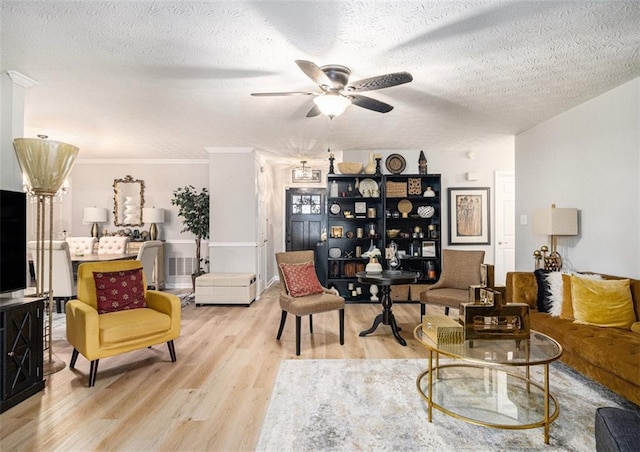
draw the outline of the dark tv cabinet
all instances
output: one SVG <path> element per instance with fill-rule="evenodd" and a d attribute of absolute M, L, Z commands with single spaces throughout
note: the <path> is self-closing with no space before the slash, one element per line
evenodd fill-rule
<path fill-rule="evenodd" d="M 0 413 L 5 411 L 44 389 L 45 382 L 43 378 L 43 320 L 45 309 L 45 298 L 0 298 Z"/>

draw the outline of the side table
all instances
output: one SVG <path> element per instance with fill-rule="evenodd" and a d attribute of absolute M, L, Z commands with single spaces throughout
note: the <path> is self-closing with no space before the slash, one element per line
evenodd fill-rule
<path fill-rule="evenodd" d="M 392 312 L 391 285 L 411 284 L 416 282 L 418 277 L 417 273 L 413 272 L 398 270 L 386 270 L 379 273 L 358 272 L 356 275 L 360 283 L 367 284 L 374 284 L 380 286 L 381 290 L 381 303 L 383 307 L 383 311 L 375 317 L 372 327 L 359 333 L 359 336 L 364 337 L 374 332 L 380 323 L 391 326 L 394 337 L 401 345 L 406 346 L 406 340 L 399 335 L 400 328 L 397 325 L 395 318 Z"/>

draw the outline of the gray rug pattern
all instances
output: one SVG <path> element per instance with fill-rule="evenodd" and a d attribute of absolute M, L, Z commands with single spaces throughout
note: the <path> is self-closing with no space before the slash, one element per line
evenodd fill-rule
<path fill-rule="evenodd" d="M 602 386 L 583 377 L 561 363 L 554 363 L 551 368 L 550 388 L 560 403 L 560 415 L 550 426 L 550 444 L 545 446 L 543 428 L 520 430 L 503 430 L 474 425 L 452 418 L 437 410 L 433 410 L 433 422 L 428 424 L 426 403 L 416 390 L 416 378 L 426 367 L 428 361 L 415 359 L 350 359 L 302 360 L 284 360 L 280 367 L 256 448 L 260 451 L 484 451 L 595 451 L 594 424 L 595 409 L 600 406 L 620 406 L 633 409 L 637 407 L 612 393 Z M 542 382 L 541 365 L 531 369 L 535 380 Z"/>

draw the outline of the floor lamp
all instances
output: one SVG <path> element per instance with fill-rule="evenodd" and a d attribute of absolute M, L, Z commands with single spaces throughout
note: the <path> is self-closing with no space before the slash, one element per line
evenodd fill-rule
<path fill-rule="evenodd" d="M 44 364 L 43 375 L 52 374 L 64 368 L 66 364 L 62 361 L 56 362 L 53 357 L 52 346 L 52 341 L 53 285 L 53 271 L 52 267 L 53 257 L 52 243 L 53 239 L 53 198 L 61 187 L 69 173 L 79 149 L 69 144 L 48 140 L 46 136 L 40 136 L 41 139 L 21 138 L 14 139 L 13 143 L 17 158 L 23 173 L 32 192 L 37 199 L 36 232 L 36 255 L 34 260 L 36 267 L 36 296 L 43 297 L 48 291 L 48 323 L 45 329 L 45 346 L 48 350 L 48 359 Z M 46 292 L 44 283 L 45 247 L 45 230 L 47 229 L 46 208 L 47 202 L 49 206 L 48 218 L 48 283 Z"/>

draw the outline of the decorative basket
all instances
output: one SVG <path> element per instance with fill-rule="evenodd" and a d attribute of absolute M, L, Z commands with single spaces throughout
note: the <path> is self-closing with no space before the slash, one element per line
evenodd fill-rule
<path fill-rule="evenodd" d="M 336 164 L 340 173 L 349 175 L 352 174 L 360 174 L 363 168 L 363 164 L 359 162 L 341 162 Z"/>
<path fill-rule="evenodd" d="M 407 197 L 407 184 L 403 182 L 399 182 L 387 181 L 386 184 L 386 196 L 390 198 Z"/>
<path fill-rule="evenodd" d="M 422 218 L 431 218 L 435 213 L 435 208 L 432 206 L 420 206 L 417 210 L 418 215 Z"/>

